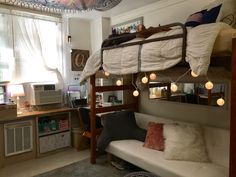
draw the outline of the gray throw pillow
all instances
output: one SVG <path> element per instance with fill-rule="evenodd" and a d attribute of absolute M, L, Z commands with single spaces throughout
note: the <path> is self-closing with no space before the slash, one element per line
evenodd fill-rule
<path fill-rule="evenodd" d="M 146 136 L 146 130 L 139 128 L 136 123 L 134 112 L 130 111 L 120 111 L 118 112 L 110 113 L 103 116 L 102 115 L 103 123 L 103 128 L 102 132 L 97 141 L 97 149 L 99 152 L 103 152 L 110 142 L 111 141 L 115 140 L 134 139 L 141 141 L 144 141 Z"/>

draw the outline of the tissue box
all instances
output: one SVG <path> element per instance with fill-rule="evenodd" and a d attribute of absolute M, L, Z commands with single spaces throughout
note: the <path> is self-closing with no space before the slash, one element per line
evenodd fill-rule
<path fill-rule="evenodd" d="M 0 104 L 0 120 L 9 120 L 13 119 L 17 117 L 17 106 L 15 104 L 13 105 L 2 104 L 1 106 Z"/>

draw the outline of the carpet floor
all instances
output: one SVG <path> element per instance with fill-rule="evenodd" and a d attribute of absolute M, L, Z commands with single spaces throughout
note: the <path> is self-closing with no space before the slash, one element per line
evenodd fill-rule
<path fill-rule="evenodd" d="M 36 176 L 34 177 L 122 177 L 127 174 L 133 171 L 133 170 L 128 169 L 126 170 L 119 170 L 112 166 L 110 164 L 107 160 L 106 156 L 102 156 L 102 157 L 97 158 L 96 164 L 92 165 L 92 163 L 91 165 L 89 159 L 87 159 L 68 165 L 64 167 L 59 168 Z"/>

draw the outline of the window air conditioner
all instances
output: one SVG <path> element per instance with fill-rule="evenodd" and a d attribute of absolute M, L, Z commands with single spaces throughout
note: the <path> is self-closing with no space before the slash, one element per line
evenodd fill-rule
<path fill-rule="evenodd" d="M 33 105 L 37 106 L 38 105 L 53 104 L 58 103 L 62 103 L 62 91 L 60 90 L 56 90 L 56 88 L 55 84 L 31 84 L 30 93 L 30 104 Z"/>

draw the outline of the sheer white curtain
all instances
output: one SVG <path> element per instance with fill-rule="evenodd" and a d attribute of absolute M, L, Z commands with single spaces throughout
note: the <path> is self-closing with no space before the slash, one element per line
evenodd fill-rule
<path fill-rule="evenodd" d="M 52 82 L 56 82 L 62 86 L 62 77 L 59 71 L 60 65 L 62 61 L 62 56 L 61 23 L 43 20 L 37 19 L 18 16 L 13 16 L 13 24 L 15 53 L 16 63 L 15 80 L 22 82 L 45 82 L 47 81 Z"/>
<path fill-rule="evenodd" d="M 12 74 L 14 66 L 13 48 L 12 37 L 12 29 L 11 16 L 6 14 L 0 13 L 0 82 L 3 81 L 10 81 L 12 78 Z"/>

